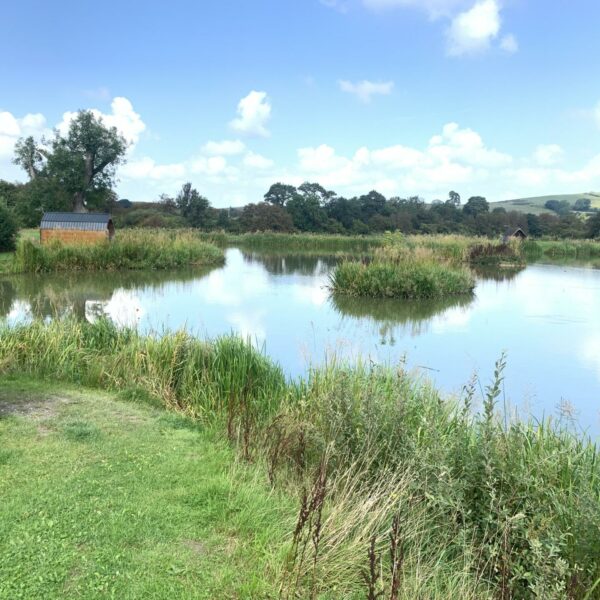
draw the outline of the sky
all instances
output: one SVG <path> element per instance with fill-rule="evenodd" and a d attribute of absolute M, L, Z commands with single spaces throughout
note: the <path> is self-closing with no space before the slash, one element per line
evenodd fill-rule
<path fill-rule="evenodd" d="M 447 198 L 452 189 L 465 198 L 479 194 L 491 201 L 538 195 L 600 191 L 600 85 L 597 34 L 600 23 L 600 4 L 595 0 L 321 0 L 104 1 L 100 4 L 82 0 L 4 2 L 0 16 L 0 179 L 26 181 L 26 174 L 11 163 L 15 141 L 22 135 L 49 136 L 55 127 L 64 132 L 77 109 L 92 109 L 128 140 L 127 163 L 118 169 L 118 196 L 136 201 L 154 201 L 163 193 L 173 195 L 188 180 L 218 208 L 260 201 L 271 183 L 315 181 L 348 197 L 376 189 L 388 196 L 421 196 L 428 201 Z"/>

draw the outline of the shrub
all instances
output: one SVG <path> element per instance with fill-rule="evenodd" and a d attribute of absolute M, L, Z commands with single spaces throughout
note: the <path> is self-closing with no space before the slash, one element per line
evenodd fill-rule
<path fill-rule="evenodd" d="M 11 212 L 4 206 L 0 202 L 0 252 L 11 251 L 15 250 L 18 230 L 16 222 Z"/>

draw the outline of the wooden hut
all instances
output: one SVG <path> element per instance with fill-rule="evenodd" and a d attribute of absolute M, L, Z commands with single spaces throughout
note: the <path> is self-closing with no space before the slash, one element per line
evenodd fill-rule
<path fill-rule="evenodd" d="M 55 239 L 59 240 L 64 243 L 91 244 L 113 239 L 115 229 L 110 215 L 99 213 L 44 213 L 40 227 L 40 242 L 43 244 Z"/>
<path fill-rule="evenodd" d="M 520 228 L 515 229 L 507 229 L 503 237 L 503 242 L 507 244 L 510 240 L 515 239 L 523 241 L 527 238 L 527 234 Z"/>

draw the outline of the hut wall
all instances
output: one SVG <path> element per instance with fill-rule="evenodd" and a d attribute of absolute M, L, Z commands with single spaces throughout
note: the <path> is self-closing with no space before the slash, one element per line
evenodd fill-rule
<path fill-rule="evenodd" d="M 109 236 L 108 229 L 101 231 L 72 230 L 58 229 L 42 229 L 40 233 L 40 239 L 42 244 L 47 243 L 52 240 L 57 239 L 66 244 L 90 244 L 99 243 L 108 240 Z"/>

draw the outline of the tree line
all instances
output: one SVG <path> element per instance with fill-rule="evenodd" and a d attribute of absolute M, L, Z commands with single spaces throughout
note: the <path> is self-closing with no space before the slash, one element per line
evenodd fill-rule
<path fill-rule="evenodd" d="M 124 163 L 127 143 L 114 127 L 108 127 L 92 111 L 79 111 L 72 120 L 66 133 L 55 131 L 52 139 L 22 138 L 16 144 L 14 162 L 27 173 L 29 181 L 23 184 L 0 181 L 0 230 L 20 227 L 37 227 L 44 211 L 111 211 L 119 226 L 174 227 L 191 227 L 207 230 L 223 230 L 235 233 L 258 231 L 295 232 L 316 232 L 342 234 L 365 234 L 389 231 L 430 234 L 457 233 L 471 235 L 497 236 L 509 229 L 521 228 L 531 236 L 574 237 L 600 237 L 600 213 L 593 211 L 587 219 L 567 208 L 565 204 L 548 206 L 555 213 L 537 215 L 494 208 L 481 196 L 470 197 L 463 204 L 459 192 L 450 191 L 446 200 L 428 204 L 418 196 L 388 198 L 374 190 L 362 195 L 347 198 L 314 182 L 306 182 L 297 187 L 279 182 L 271 185 L 262 199 L 241 208 L 217 209 L 190 183 L 186 183 L 174 198 L 163 193 L 155 203 L 135 203 L 117 199 L 114 189 L 117 167 Z M 8 246 L 0 241 L 0 251 Z M 589 210 L 589 203 L 578 208 Z"/>

